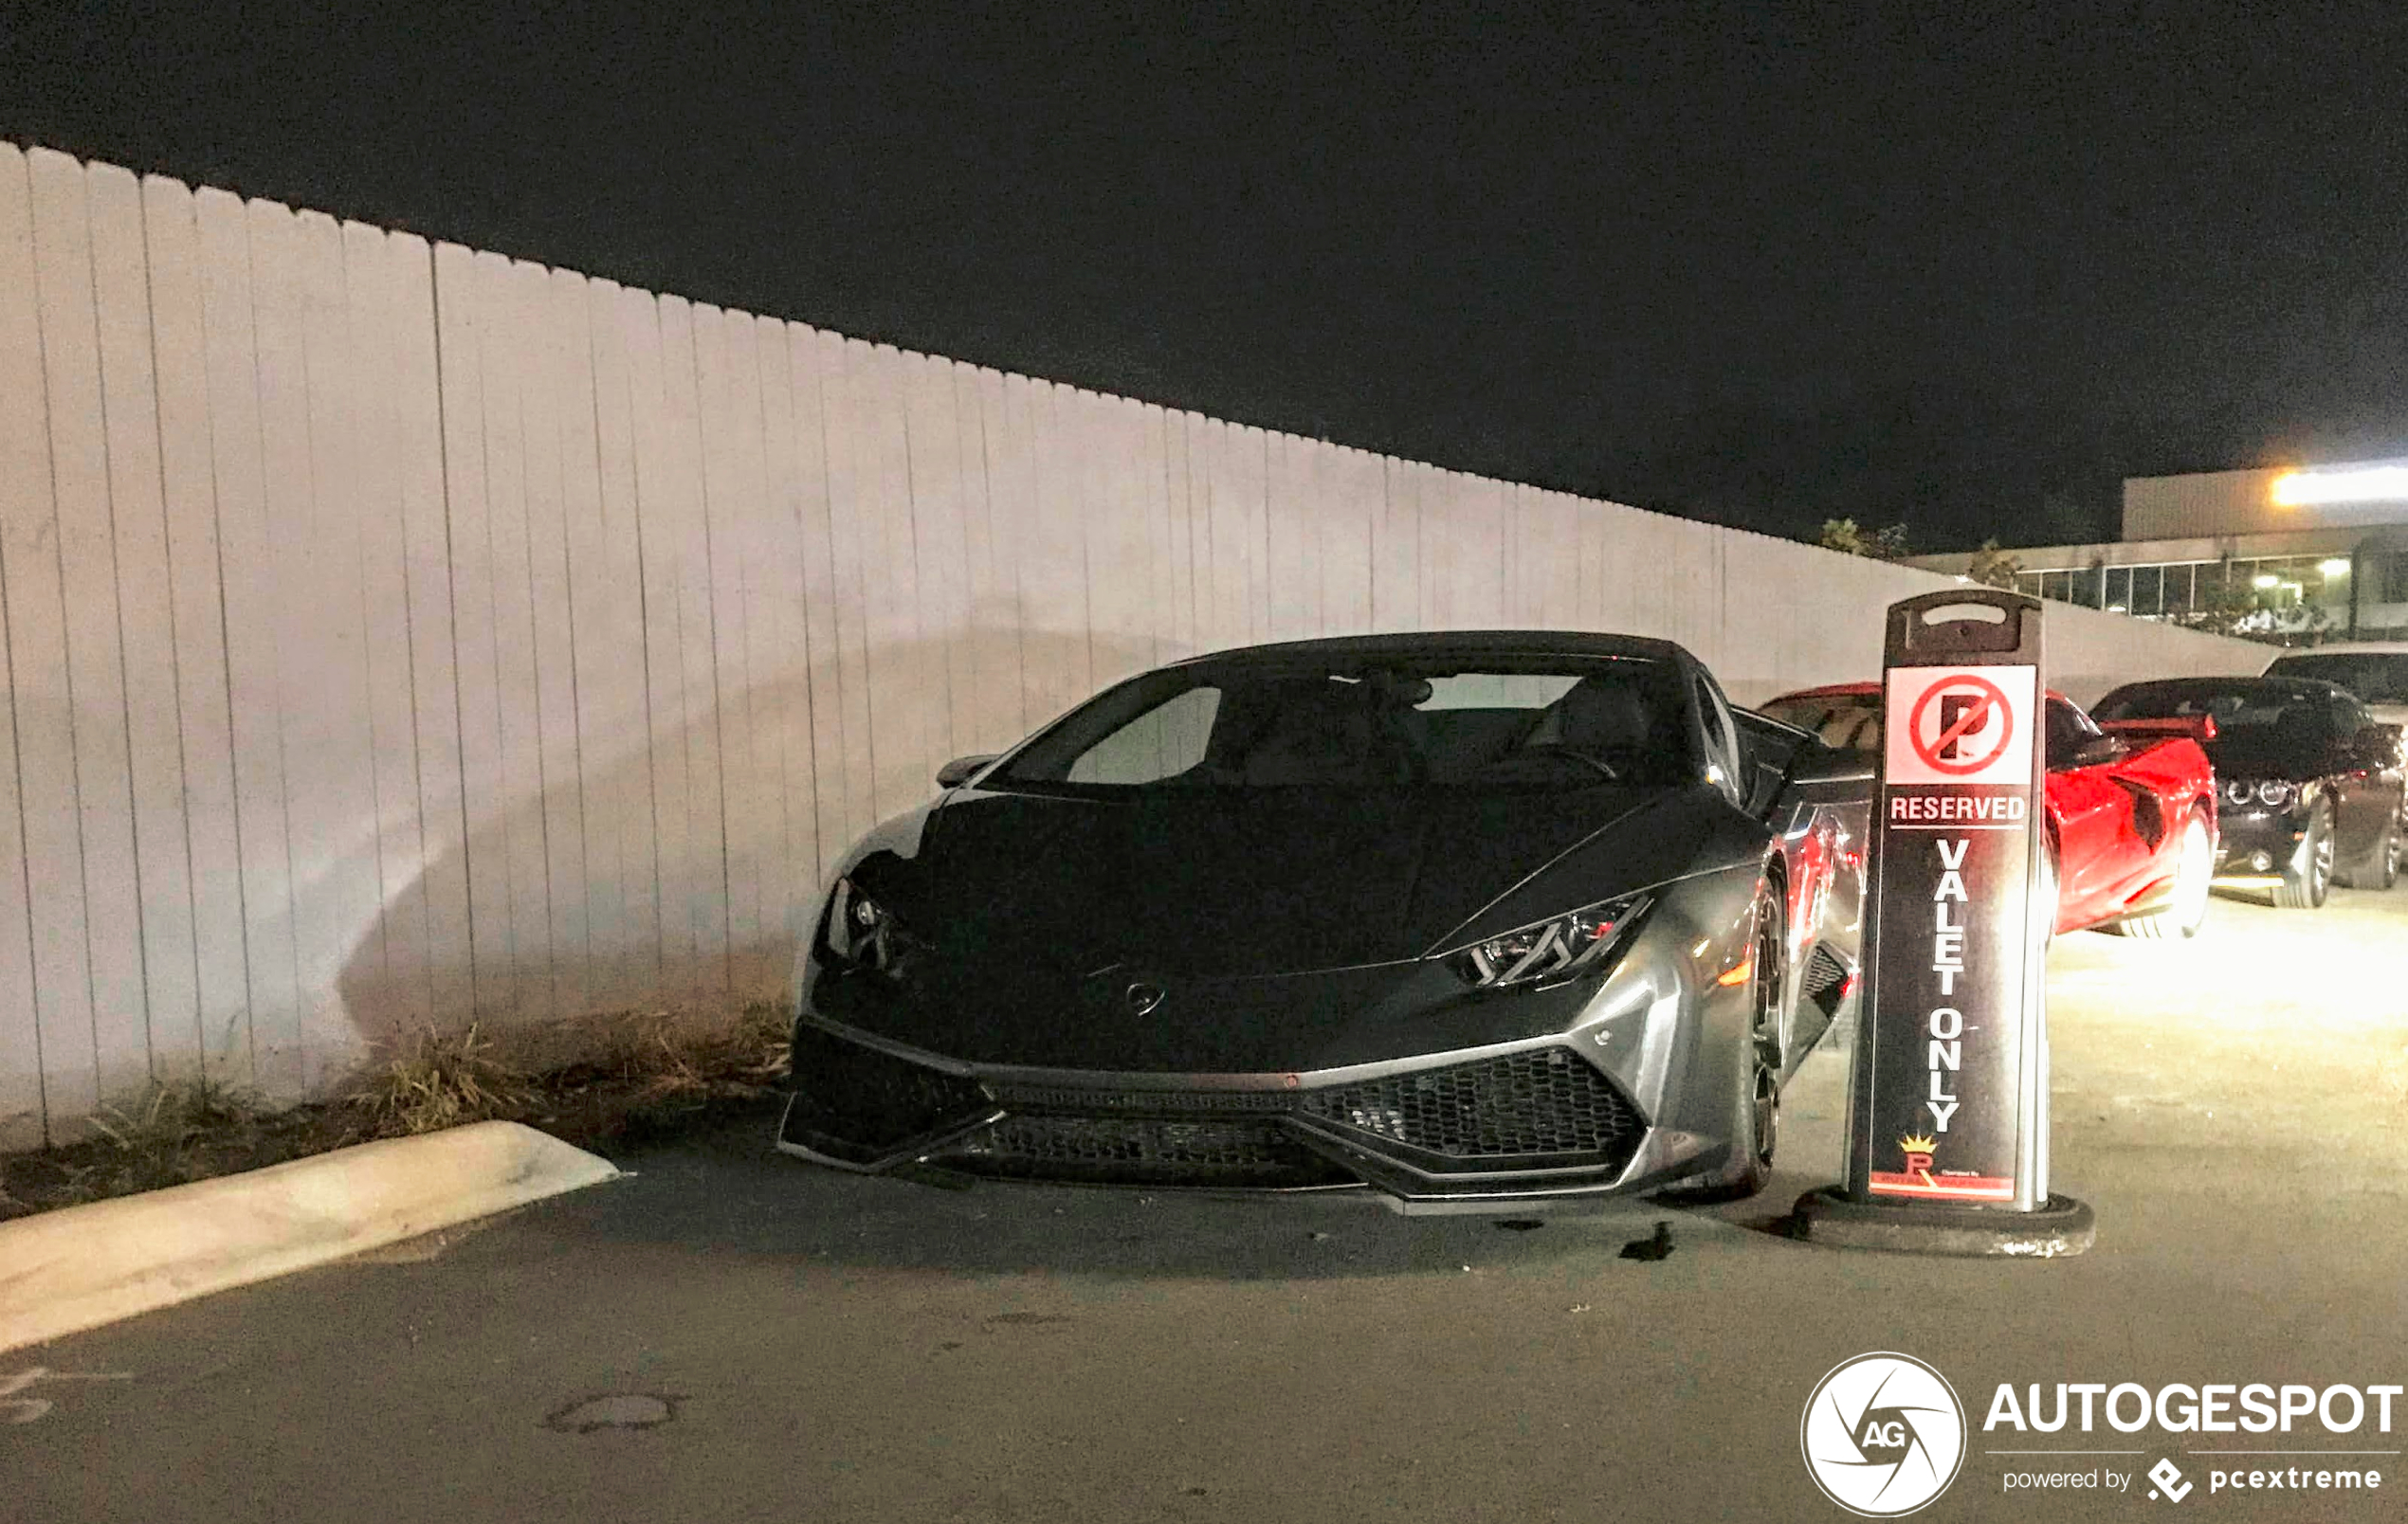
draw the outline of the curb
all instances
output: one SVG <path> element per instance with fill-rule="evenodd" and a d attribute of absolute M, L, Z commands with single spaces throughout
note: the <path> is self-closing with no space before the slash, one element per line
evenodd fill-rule
<path fill-rule="evenodd" d="M 2095 1217 L 2088 1204 L 2052 1193 L 2041 1207 L 2028 1211 L 1891 1202 L 1859 1203 L 1849 1198 L 1842 1188 L 1831 1185 L 1799 1196 L 1790 1220 L 1791 1237 L 1829 1246 L 1939 1255 L 2052 1259 L 2082 1254 L 2095 1244 Z"/>
<path fill-rule="evenodd" d="M 224 1290 L 306 1268 L 619 1176 L 610 1162 L 520 1124 L 494 1120 L 416 1136 L 371 1142 L 241 1173 L 52 1211 L 0 1224 L 0 1352 L 17 1349 Z"/>

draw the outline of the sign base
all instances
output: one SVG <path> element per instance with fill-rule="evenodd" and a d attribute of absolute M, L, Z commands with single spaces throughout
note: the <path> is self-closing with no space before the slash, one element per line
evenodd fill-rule
<path fill-rule="evenodd" d="M 2092 1246 L 2096 1233 L 2091 1207 L 2066 1196 L 2051 1195 L 2040 1207 L 2029 1209 L 1854 1201 L 1838 1186 L 1813 1190 L 1798 1198 L 1789 1222 L 1793 1238 L 1833 1246 L 1940 1255 L 2047 1259 L 2081 1254 Z"/>

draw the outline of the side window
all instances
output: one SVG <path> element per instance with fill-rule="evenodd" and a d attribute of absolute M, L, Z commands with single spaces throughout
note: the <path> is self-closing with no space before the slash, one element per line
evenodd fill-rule
<path fill-rule="evenodd" d="M 1709 778 L 1737 802 L 1744 801 L 1746 791 L 1739 747 L 1728 706 L 1711 679 L 1701 672 L 1694 680 L 1698 706 L 1705 735 Z"/>
<path fill-rule="evenodd" d="M 2069 703 L 2051 698 L 2045 704 L 2044 745 L 2045 765 L 2052 770 L 2061 770 L 2075 766 L 2074 759 L 2088 741 L 2101 733 L 2083 714 Z"/>
<path fill-rule="evenodd" d="M 1153 783 L 1190 771 L 1202 761 L 1221 697 L 1218 689 L 1208 687 L 1191 688 L 1137 717 L 1097 741 L 1072 762 L 1065 778 L 1069 783 L 1128 786 Z"/>

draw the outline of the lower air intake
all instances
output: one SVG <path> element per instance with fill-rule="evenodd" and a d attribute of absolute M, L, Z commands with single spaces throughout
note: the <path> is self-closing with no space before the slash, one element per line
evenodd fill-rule
<path fill-rule="evenodd" d="M 1291 1140 L 1273 1118 L 1037 1115 L 1012 1115 L 972 1134 L 937 1154 L 932 1162 L 969 1172 L 1016 1178 L 1115 1184 L 1289 1188 L 1352 1183 L 1354 1177 Z"/>
<path fill-rule="evenodd" d="M 1469 1063 L 1411 1072 L 1308 1094 L 1303 1109 L 1309 1115 L 1439 1158 L 1493 1167 L 1527 1166 L 1542 1161 L 1625 1163 L 1644 1136 L 1645 1123 L 1613 1082 L 1592 1065 L 1561 1047 L 1545 1047 Z"/>
<path fill-rule="evenodd" d="M 1802 974 L 1800 984 L 1801 996 L 1816 1005 L 1827 1018 L 1835 1016 L 1845 993 L 1849 971 L 1843 961 L 1826 944 L 1818 943 Z"/>
<path fill-rule="evenodd" d="M 794 1098 L 783 1131 L 787 1140 L 848 1162 L 869 1164 L 892 1154 L 913 1142 L 968 1125 L 995 1110 L 990 1096 L 976 1081 L 899 1059 L 805 1025 L 796 1027 L 793 1049 Z"/>

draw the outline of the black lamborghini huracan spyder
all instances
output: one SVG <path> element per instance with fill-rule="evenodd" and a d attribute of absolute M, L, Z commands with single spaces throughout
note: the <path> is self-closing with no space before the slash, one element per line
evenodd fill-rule
<path fill-rule="evenodd" d="M 905 1167 L 1029 1180 L 1255 1188 L 1367 1189 L 1403 1211 L 1463 1209 L 1677 1186 L 1705 1195 L 1745 1196 L 1769 1177 L 1780 1085 L 1852 992 L 1862 853 L 1830 802 L 1863 793 L 1866 778 L 1801 732 L 1733 709 L 1695 658 L 1664 641 L 1575 633 L 1493 632 L 1330 639 L 1213 653 L 1112 686 L 1002 755 L 949 763 L 935 802 L 880 826 L 848 854 L 798 961 L 791 1099 L 779 1146 L 821 1164 L 871 1172 Z"/>

